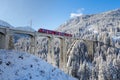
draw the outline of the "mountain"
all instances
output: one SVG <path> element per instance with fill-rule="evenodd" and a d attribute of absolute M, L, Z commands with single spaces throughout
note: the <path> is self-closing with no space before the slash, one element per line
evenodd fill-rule
<path fill-rule="evenodd" d="M 98 42 L 94 42 L 94 47 L 93 47 L 94 50 L 93 55 L 89 54 L 89 49 L 84 41 L 85 40 L 79 40 L 76 44 L 71 51 L 72 52 L 68 55 L 67 56 L 69 57 L 67 63 L 68 65 L 69 63 L 67 70 L 68 68 L 68 74 L 69 74 L 79 79 L 80 80 L 119 80 L 120 78 L 120 64 L 119 66 L 120 60 L 120 9 L 116 9 L 111 11 L 103 12 L 98 14 L 86 15 L 79 16 L 71 19 L 67 21 L 63 24 L 59 26 L 57 30 L 73 34 L 73 36 L 82 38 L 90 40 L 95 40 L 102 41 L 104 44 Z M 92 48 L 90 49 L 91 51 L 92 49 Z M 107 44 L 109 45 L 106 45 Z"/>
<path fill-rule="evenodd" d="M 20 30 L 30 31 L 34 32 L 35 30 L 29 26 L 27 26 L 15 27 L 15 28 L 10 24 L 2 20 L 0 20 L 0 27 L 4 27 L 17 29 Z"/>
<path fill-rule="evenodd" d="M 85 42 L 84 40 L 79 40 L 75 41 L 75 45 L 73 45 L 69 54 L 67 54 L 67 60 L 65 64 L 67 64 L 67 66 L 65 66 L 65 72 L 79 79 L 80 80 L 119 80 L 120 78 L 120 64 L 119 66 L 120 60 L 120 33 L 119 35 L 120 29 L 120 9 L 115 9 L 117 10 L 114 10 L 97 14 L 87 15 L 85 15 L 73 18 L 69 20 L 63 24 L 57 29 L 60 31 L 67 32 L 73 34 L 73 36 L 95 40 L 94 39 L 102 40 L 104 42 L 95 42 L 93 46 L 93 47 L 88 48 L 90 47 L 86 44 L 89 42 Z M 54 40 L 53 46 L 54 44 L 54 53 L 52 59 L 50 56 L 48 52 L 48 39 L 44 38 L 45 37 L 41 38 L 41 36 L 38 36 L 35 45 L 35 55 L 46 61 L 54 66 L 60 67 L 60 44 L 59 40 L 55 41 Z M 19 38 L 19 40 L 15 42 L 14 48 L 19 51 L 24 51 L 28 52 L 31 51 L 30 44 L 31 46 L 30 38 L 28 38 L 24 37 L 27 39 L 21 38 L 20 38 L 17 35 L 16 39 L 18 39 Z M 70 47 L 72 42 L 71 41 L 73 40 L 66 40 L 68 50 Z M 88 51 L 93 50 L 92 54 Z"/>
<path fill-rule="evenodd" d="M 110 11 L 97 14 L 88 15 L 84 15 L 73 18 L 67 21 L 63 24 L 59 26 L 57 30 L 60 31 L 67 32 L 73 34 L 77 36 L 82 37 L 86 35 L 95 34 L 99 34 L 103 32 L 113 33 L 115 32 L 119 32 L 120 30 L 120 9 L 117 9 Z"/>
<path fill-rule="evenodd" d="M 12 51 L 0 50 L 0 79 L 3 80 L 78 80 L 69 76 L 63 72 L 56 68 L 52 67 L 53 66 L 49 64 L 37 57 L 27 53 L 22 52 Z"/>
<path fill-rule="evenodd" d="M 34 32 L 35 30 L 29 26 L 23 26 L 21 27 L 16 27 L 15 29 L 21 30 Z"/>
<path fill-rule="evenodd" d="M 0 27 L 6 27 L 13 28 L 13 26 L 12 26 L 8 23 L 2 20 L 0 20 Z"/>

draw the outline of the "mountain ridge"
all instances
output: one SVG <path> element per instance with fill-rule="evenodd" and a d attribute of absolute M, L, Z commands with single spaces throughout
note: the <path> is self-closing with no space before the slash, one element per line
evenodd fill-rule
<path fill-rule="evenodd" d="M 98 26 L 96 27 L 97 29 L 97 30 L 104 28 L 104 30 L 106 26 L 107 27 L 109 28 L 108 32 L 112 32 L 110 30 L 111 26 L 116 26 L 120 27 L 120 21 L 119 23 L 120 17 L 120 9 L 114 9 L 116 10 L 106 11 L 108 12 L 103 12 L 98 14 L 84 15 L 77 17 L 71 19 L 66 21 L 66 22 L 60 25 L 57 30 L 60 31 L 71 33 L 74 34 L 79 33 L 81 32 L 77 30 L 82 29 L 82 31 L 86 30 L 88 28 L 86 27 L 93 26 Z M 103 32 L 102 29 L 101 32 Z"/>

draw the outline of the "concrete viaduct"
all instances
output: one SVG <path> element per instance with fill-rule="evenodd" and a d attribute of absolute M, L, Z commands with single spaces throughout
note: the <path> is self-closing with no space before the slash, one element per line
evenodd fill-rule
<path fill-rule="evenodd" d="M 8 51 L 9 47 L 9 43 L 10 37 L 11 36 L 14 34 L 26 34 L 30 36 L 31 36 L 31 50 L 30 48 L 31 51 L 29 52 L 35 54 L 36 45 L 35 47 L 36 38 L 37 36 L 46 37 L 48 38 L 48 53 L 51 59 L 52 59 L 53 55 L 54 55 L 54 51 L 52 50 L 54 50 L 53 46 L 53 42 L 52 44 L 54 38 L 59 38 L 61 42 L 61 46 L 60 44 L 61 48 L 60 51 L 61 49 L 60 54 L 60 65 L 63 65 L 61 66 L 59 67 L 63 67 L 64 61 L 65 63 L 65 57 L 63 56 L 67 55 L 64 53 L 67 53 L 65 40 L 66 38 L 70 38 L 71 37 L 66 37 L 55 35 L 47 34 L 36 32 L 27 31 L 19 30 L 12 28 L 14 29 L 10 28 L 0 27 L 0 33 L 2 36 L 0 38 L 0 49 L 7 49 Z"/>
<path fill-rule="evenodd" d="M 0 33 L 2 36 L 0 40 L 0 49 L 9 49 L 9 39 L 11 35 L 16 34 L 26 34 L 31 36 L 31 49 L 30 49 L 31 51 L 29 52 L 35 54 L 35 50 L 36 48 L 35 44 L 36 40 L 36 37 L 39 36 L 47 37 L 48 39 L 48 53 L 51 59 L 52 59 L 53 55 L 54 57 L 54 52 L 53 43 L 52 43 L 54 38 L 59 38 L 61 42 L 60 47 L 61 45 L 60 54 L 60 62 L 59 66 L 60 65 L 59 67 L 62 69 L 64 69 L 64 68 L 67 64 L 66 65 L 67 61 L 67 55 L 71 52 L 69 51 L 73 48 L 68 49 L 68 50 L 67 52 L 66 46 L 65 39 L 72 39 L 74 40 L 72 45 L 71 47 L 75 47 L 73 45 L 75 44 L 75 40 L 85 40 L 83 41 L 87 44 L 88 52 L 91 54 L 95 53 L 94 52 L 94 45 L 95 47 L 94 43 L 97 41 L 88 40 L 80 39 L 81 38 L 69 37 L 59 36 L 57 35 L 45 34 L 37 32 L 25 31 L 21 30 L 17 30 L 13 28 L 14 29 L 10 28 L 0 27 Z"/>

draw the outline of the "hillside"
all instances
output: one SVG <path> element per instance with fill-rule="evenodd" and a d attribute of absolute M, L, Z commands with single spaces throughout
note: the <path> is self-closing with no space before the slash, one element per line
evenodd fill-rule
<path fill-rule="evenodd" d="M 117 10 L 113 10 L 97 14 L 87 15 L 79 16 L 71 19 L 67 21 L 63 24 L 59 26 L 57 30 L 60 31 L 71 33 L 74 36 L 90 40 L 93 40 L 102 41 L 104 44 L 98 42 L 93 44 L 97 45 L 93 48 L 94 50 L 93 56 L 91 57 L 86 46 L 86 43 L 83 41 L 77 42 L 77 44 L 73 49 L 72 53 L 68 55 L 69 57 L 67 64 L 69 64 L 68 67 L 68 74 L 72 75 L 72 76 L 76 77 L 80 80 L 119 80 L 120 68 L 119 63 L 120 65 L 120 36 L 119 38 L 120 34 L 120 9 L 115 9 Z M 108 45 L 103 45 L 105 44 L 110 44 Z"/>
<path fill-rule="evenodd" d="M 2 20 L 0 20 L 0 27 L 8 27 L 12 28 L 14 26 L 12 26 L 8 23 Z"/>
<path fill-rule="evenodd" d="M 29 26 L 26 26 L 14 27 L 12 25 L 5 21 L 1 20 L 0 21 L 0 27 L 11 28 L 13 28 L 19 30 L 31 31 L 34 32 L 35 30 Z"/>
<path fill-rule="evenodd" d="M 70 52 L 70 54 L 67 54 L 67 59 L 66 64 L 67 64 L 65 72 L 79 79 L 80 80 L 119 80 L 120 78 L 120 32 L 120 9 L 115 9 L 117 10 L 114 10 L 97 14 L 89 15 L 85 15 L 73 18 L 69 20 L 63 24 L 57 29 L 60 31 L 67 32 L 73 34 L 73 36 L 79 37 L 87 39 L 102 41 L 104 43 L 98 42 L 94 42 L 93 47 L 87 47 L 87 42 L 86 42 L 83 40 L 78 40 Z M 50 57 L 49 59 L 48 48 L 48 39 L 45 37 L 38 36 L 36 39 L 37 39 L 36 44 L 35 42 L 36 48 L 35 55 L 48 62 L 52 64 L 53 66 L 58 67 L 60 66 L 60 43 L 59 39 L 54 39 L 53 43 L 54 51 L 54 57 L 52 58 Z M 21 51 L 30 52 L 31 42 L 30 36 L 26 36 L 22 35 L 22 36 L 15 35 L 14 40 L 15 38 L 14 49 Z M 72 43 L 72 40 L 66 39 L 67 46 L 67 50 L 69 48 Z M 93 50 L 94 51 L 90 54 L 89 50 Z"/>
<path fill-rule="evenodd" d="M 12 51 L 0 50 L 0 80 L 77 80 L 73 78 L 64 73 L 58 69 L 53 67 L 51 67 L 53 66 L 49 64 L 39 58 L 34 56 L 27 53 L 21 52 Z"/>
<path fill-rule="evenodd" d="M 97 14 L 88 15 L 84 15 L 73 18 L 67 21 L 63 24 L 59 26 L 57 30 L 70 33 L 74 34 L 75 36 L 84 37 L 87 35 L 87 36 L 93 34 L 99 35 L 103 32 L 107 32 L 112 33 L 120 31 L 120 9 L 118 9 L 110 11 Z"/>

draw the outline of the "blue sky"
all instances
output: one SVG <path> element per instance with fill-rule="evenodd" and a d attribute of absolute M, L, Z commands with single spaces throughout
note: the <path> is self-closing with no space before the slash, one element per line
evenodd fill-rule
<path fill-rule="evenodd" d="M 31 21 L 32 21 L 32 28 L 36 29 L 36 30 L 40 28 L 52 29 L 56 29 L 59 25 L 63 24 L 64 22 L 68 20 L 72 17 L 82 15 L 90 14 L 94 14 L 107 11 L 109 10 L 113 10 L 119 8 L 120 8 L 120 0 L 0 0 L 0 19 L 6 21 L 12 25 L 16 27 L 21 26 L 29 26 Z"/>

